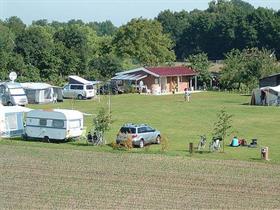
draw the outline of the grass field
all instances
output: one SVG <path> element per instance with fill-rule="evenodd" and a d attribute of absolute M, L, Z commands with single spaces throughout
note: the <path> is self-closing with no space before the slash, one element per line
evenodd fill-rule
<path fill-rule="evenodd" d="M 164 136 L 168 138 L 169 142 L 169 150 L 164 154 L 173 155 L 186 156 L 189 142 L 193 142 L 196 146 L 199 140 L 199 135 L 206 134 L 209 144 L 214 123 L 217 119 L 217 114 L 222 107 L 225 107 L 226 111 L 233 115 L 233 133 L 226 139 L 225 143 L 229 144 L 231 138 L 235 135 L 241 138 L 245 138 L 249 144 L 252 138 L 258 138 L 259 148 L 251 149 L 246 147 L 232 148 L 227 146 L 224 153 L 197 153 L 192 156 L 204 159 L 234 159 L 254 161 L 260 160 L 260 146 L 269 146 L 269 157 L 272 163 L 280 163 L 280 152 L 279 139 L 280 133 L 278 116 L 280 112 L 279 107 L 272 107 L 252 106 L 248 105 L 250 97 L 237 94 L 218 92 L 206 92 L 192 94 L 190 103 L 184 102 L 182 95 L 151 96 L 134 94 L 128 95 L 119 95 L 111 97 L 111 105 L 113 122 L 110 130 L 106 135 L 107 143 L 114 141 L 117 133 L 122 124 L 129 122 L 140 123 L 147 123 L 160 130 Z M 32 108 L 61 108 L 76 109 L 87 113 L 96 114 L 101 106 L 108 107 L 108 96 L 102 96 L 100 100 L 85 100 L 79 101 L 67 100 L 62 103 L 42 105 L 33 105 Z M 82 142 L 58 144 L 49 145 L 39 142 L 29 142 L 4 140 L 0 144 L 19 145 L 25 146 L 25 145 L 42 147 L 59 148 L 65 148 L 82 150 L 105 151 L 112 151 L 111 147 L 107 146 L 100 148 L 92 147 L 88 147 Z M 160 153 L 161 146 L 156 145 L 152 145 L 142 150 L 137 148 L 133 149 L 132 152 L 139 153 Z M 93 116 L 85 116 L 85 124 L 89 130 L 92 126 L 92 122 Z"/>
<path fill-rule="evenodd" d="M 38 141 L 6 140 L 0 140 L 0 209 L 47 209 L 51 208 L 78 209 L 188 209 L 198 208 L 226 209 L 277 209 L 280 205 L 280 173 L 279 118 L 279 107 L 260 107 L 247 105 L 250 97 L 236 94 L 215 92 L 193 94 L 190 103 L 184 102 L 182 95 L 153 96 L 137 95 L 120 95 L 111 97 L 113 122 L 106 138 L 108 143 L 113 142 L 121 125 L 126 122 L 147 123 L 159 129 L 169 141 L 169 151 L 161 152 L 161 145 L 151 145 L 143 149 L 135 148 L 130 151 L 114 150 L 109 146 L 94 147 L 82 141 L 62 143 L 46 143 Z M 245 138 L 249 141 L 253 138 L 258 138 L 259 148 L 251 149 L 246 147 L 232 148 L 227 146 L 224 153 L 194 153 L 191 157 L 187 150 L 188 143 L 193 142 L 197 145 L 200 134 L 206 134 L 209 141 L 217 113 L 223 106 L 233 117 L 234 135 Z M 32 108 L 73 108 L 87 113 L 96 114 L 100 107 L 107 106 L 108 96 L 103 96 L 101 100 L 75 101 L 67 100 L 63 103 L 44 105 L 33 105 Z M 260 160 L 260 146 L 269 146 L 270 161 L 266 162 Z M 85 116 L 85 123 L 88 129 L 92 126 L 93 116 Z M 231 136 L 225 141 L 228 145 Z"/>
<path fill-rule="evenodd" d="M 0 145 L 0 209 L 122 209 L 192 209 L 196 208 L 219 209 L 277 209 L 280 205 L 280 182 L 280 166 L 273 164 L 257 163 L 245 161 L 219 160 L 201 160 L 190 157 L 172 157 L 164 155 L 123 153 L 124 154 L 45 148 L 41 147 Z"/>

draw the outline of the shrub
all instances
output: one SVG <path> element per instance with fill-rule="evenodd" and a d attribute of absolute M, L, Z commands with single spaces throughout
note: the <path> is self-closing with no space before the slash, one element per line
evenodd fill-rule
<path fill-rule="evenodd" d="M 213 136 L 216 137 L 221 137 L 223 142 L 223 153 L 224 151 L 225 137 L 231 133 L 230 130 L 232 127 L 232 115 L 231 115 L 225 111 L 225 107 L 224 109 L 223 107 L 217 115 L 218 120 L 214 123 L 214 127 Z"/>
<path fill-rule="evenodd" d="M 161 138 L 161 150 L 162 152 L 166 152 L 169 148 L 169 141 L 167 137 L 163 136 Z"/>
<path fill-rule="evenodd" d="M 124 143 L 122 143 L 125 149 L 127 150 L 131 150 L 133 147 L 131 136 L 130 138 L 129 135 L 125 141 L 122 142 Z"/>

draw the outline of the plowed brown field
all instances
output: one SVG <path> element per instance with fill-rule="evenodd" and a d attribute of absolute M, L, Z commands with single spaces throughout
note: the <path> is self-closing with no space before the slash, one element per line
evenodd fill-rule
<path fill-rule="evenodd" d="M 280 208 L 280 165 L 237 161 L 200 160 L 187 157 L 172 157 L 157 155 L 135 154 L 126 153 L 122 154 L 44 148 L 0 145 L 0 208 L 21 209 L 48 209 L 52 208 L 81 209 L 180 209 L 207 208 L 216 209 L 220 208 L 245 209 Z"/>

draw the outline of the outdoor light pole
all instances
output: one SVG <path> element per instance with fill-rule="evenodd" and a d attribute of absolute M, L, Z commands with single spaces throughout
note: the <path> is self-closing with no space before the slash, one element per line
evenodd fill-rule
<path fill-rule="evenodd" d="M 111 92 L 109 90 L 109 96 L 108 105 L 109 107 L 108 106 L 109 110 L 109 115 L 111 112 Z"/>

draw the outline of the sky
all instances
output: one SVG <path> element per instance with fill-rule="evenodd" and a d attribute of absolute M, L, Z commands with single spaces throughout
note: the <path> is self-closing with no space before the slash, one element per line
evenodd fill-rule
<path fill-rule="evenodd" d="M 80 19 L 87 22 L 111 20 L 114 25 L 119 26 L 125 24 L 133 18 L 137 18 L 141 17 L 146 18 L 154 18 L 162 11 L 168 9 L 172 11 L 179 11 L 184 10 L 189 11 L 196 9 L 205 10 L 208 6 L 209 0 L 0 0 L 0 19 L 4 20 L 12 16 L 18 16 L 25 24 L 31 24 L 33 20 L 46 19 L 50 22 L 55 21 L 66 22 L 72 19 Z M 245 0 L 256 8 L 259 7 L 264 7 L 271 8 L 275 10 L 280 10 L 280 0 Z"/>

